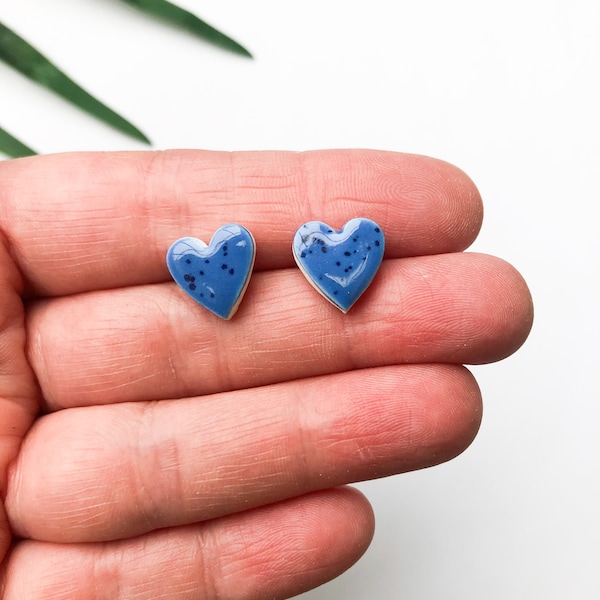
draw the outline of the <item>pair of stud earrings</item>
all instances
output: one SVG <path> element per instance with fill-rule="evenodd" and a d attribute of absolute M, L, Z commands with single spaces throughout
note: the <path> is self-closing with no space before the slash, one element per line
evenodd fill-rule
<path fill-rule="evenodd" d="M 335 230 L 320 221 L 311 221 L 301 226 L 294 235 L 292 246 L 293 255 L 300 270 L 317 291 L 344 313 L 348 311 L 370 284 L 381 264 L 385 245 L 383 232 L 377 223 L 367 218 L 356 218 L 347 222 L 341 230 Z M 229 224 L 217 229 L 209 244 L 192 237 L 181 238 L 172 244 L 167 253 L 167 266 L 175 282 L 192 298 L 211 312 L 224 319 L 230 319 L 236 312 L 248 285 L 253 268 L 256 250 L 255 241 L 250 231 L 238 224 Z"/>

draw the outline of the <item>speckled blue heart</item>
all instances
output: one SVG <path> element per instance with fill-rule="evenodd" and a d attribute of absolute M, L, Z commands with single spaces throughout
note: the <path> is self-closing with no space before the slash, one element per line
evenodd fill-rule
<path fill-rule="evenodd" d="M 341 230 L 336 231 L 322 222 L 314 221 L 302 225 L 295 234 L 293 242 L 293 253 L 298 266 L 313 286 L 327 299 L 345 313 L 349 310 L 370 284 L 381 264 L 384 252 L 384 235 L 379 225 L 370 219 L 356 218 L 347 222 Z"/>
<path fill-rule="evenodd" d="M 217 230 L 208 245 L 202 241 L 192 237 L 181 238 L 172 244 L 167 253 L 167 266 L 173 278 L 190 297 L 216 315 L 224 319 L 229 319 L 234 315 L 245 292 L 250 278 L 255 256 L 255 242 L 250 232 L 242 226 L 235 224 L 228 224 Z"/>

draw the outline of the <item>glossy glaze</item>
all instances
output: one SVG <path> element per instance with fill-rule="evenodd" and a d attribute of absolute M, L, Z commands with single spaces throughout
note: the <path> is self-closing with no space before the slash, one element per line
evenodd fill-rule
<path fill-rule="evenodd" d="M 230 319 L 235 313 L 244 294 L 250 278 L 255 256 L 255 242 L 250 232 L 245 228 L 236 224 L 228 224 L 217 230 L 208 245 L 202 241 L 192 237 L 181 238 L 172 244 L 167 253 L 167 266 L 173 278 L 190 297 L 216 315 L 224 319 Z"/>
<path fill-rule="evenodd" d="M 356 218 L 347 222 L 343 228 L 337 231 L 319 221 L 308 222 L 299 228 L 294 237 L 292 249 L 298 266 L 313 286 L 326 298 L 345 313 L 350 309 L 371 283 L 381 264 L 385 246 L 384 235 L 379 225 L 370 219 Z"/>

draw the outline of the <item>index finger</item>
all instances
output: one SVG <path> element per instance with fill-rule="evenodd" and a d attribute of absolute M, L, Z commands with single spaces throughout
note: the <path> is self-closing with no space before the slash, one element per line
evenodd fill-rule
<path fill-rule="evenodd" d="M 234 153 L 194 151 L 65 154 L 0 163 L 0 217 L 12 247 L 12 253 L 33 295 L 52 296 L 163 281 L 169 278 L 164 259 L 167 247 L 177 238 L 191 235 L 207 241 L 219 226 L 234 221 L 251 230 L 257 242 L 256 268 L 260 270 L 287 267 L 293 264 L 290 246 L 294 232 L 304 221 L 321 220 L 338 229 L 353 216 L 370 217 L 382 226 L 386 234 L 386 258 L 461 251 L 475 239 L 481 225 L 482 209 L 478 191 L 465 173 L 445 162 L 422 156 L 368 150 L 335 150 L 301 153 L 279 152 L 254 152 Z"/>

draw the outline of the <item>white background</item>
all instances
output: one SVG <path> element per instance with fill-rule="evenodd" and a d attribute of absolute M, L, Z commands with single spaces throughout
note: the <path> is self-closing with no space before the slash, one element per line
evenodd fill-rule
<path fill-rule="evenodd" d="M 363 560 L 339 579 L 303 596 L 306 600 L 360 600 L 600 599 L 600 495 L 598 488 L 600 453 L 600 318 L 598 217 L 600 164 L 600 6 L 596 0 L 508 0 L 492 3 L 475 0 L 366 1 L 182 0 L 178 2 L 245 44 L 255 55 L 254 62 L 223 52 L 144 17 L 116 0 L 0 0 L 0 20 L 19 31 L 95 94 L 139 125 L 159 148 L 198 147 L 213 149 L 306 149 L 330 147 L 370 147 L 421 153 L 443 158 L 463 168 L 475 180 L 485 200 L 486 220 L 475 249 L 504 257 L 514 264 L 529 282 L 537 308 L 533 334 L 520 352 L 502 363 L 474 369 L 484 392 L 485 414 L 480 435 L 468 451 L 453 462 L 429 470 L 360 485 L 374 505 L 378 524 L 375 540 Z M 58 100 L 0 64 L 0 123 L 40 151 L 143 148 Z"/>

